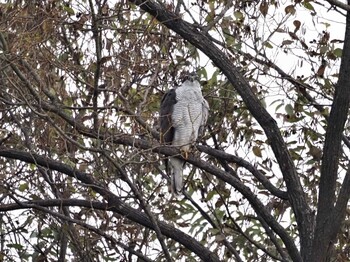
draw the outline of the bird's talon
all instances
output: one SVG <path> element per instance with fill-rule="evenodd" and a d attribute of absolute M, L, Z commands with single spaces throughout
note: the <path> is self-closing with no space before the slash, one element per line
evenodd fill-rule
<path fill-rule="evenodd" d="M 186 161 L 188 158 L 188 152 L 186 151 L 181 151 L 181 155 Z"/>

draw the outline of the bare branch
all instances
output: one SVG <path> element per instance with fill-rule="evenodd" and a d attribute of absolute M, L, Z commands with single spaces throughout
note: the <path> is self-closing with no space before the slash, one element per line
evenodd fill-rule
<path fill-rule="evenodd" d="M 347 171 L 340 190 L 335 207 L 334 216 L 335 222 L 331 230 L 332 239 L 335 239 L 336 235 L 339 231 L 339 228 L 346 214 L 347 206 L 350 196 L 350 164 L 348 165 L 348 169 Z"/>
<path fill-rule="evenodd" d="M 121 247 L 129 252 L 146 261 L 150 262 L 154 261 L 146 257 L 141 253 L 128 246 L 121 242 L 115 239 L 100 229 L 92 226 L 77 219 L 73 219 L 68 216 L 55 212 L 45 207 L 51 207 L 55 206 L 58 207 L 65 206 L 63 207 L 76 206 L 105 210 L 108 208 L 108 205 L 100 202 L 93 202 L 84 200 L 74 199 L 52 199 L 50 200 L 39 200 L 35 201 L 23 202 L 17 200 L 16 203 L 3 205 L 0 206 L 0 211 L 4 212 L 9 211 L 21 209 L 36 209 L 48 214 L 50 214 L 62 220 L 67 222 L 76 224 L 88 229 L 103 237 L 109 241 L 113 244 Z"/>
<path fill-rule="evenodd" d="M 170 254 L 167 247 L 166 248 L 165 239 L 159 227 L 158 222 L 154 215 L 152 213 L 150 207 L 146 202 L 143 197 L 141 193 L 132 182 L 129 178 L 128 174 L 127 174 L 123 168 L 122 168 L 112 159 L 104 152 L 103 153 L 103 154 L 116 168 L 119 172 L 123 179 L 129 186 L 139 201 L 141 206 L 149 218 L 152 224 L 157 237 L 159 242 L 160 242 L 162 249 L 167 260 L 168 261 L 172 261 Z"/>
<path fill-rule="evenodd" d="M 211 218 L 193 199 L 187 192 L 184 192 L 185 198 L 189 200 L 192 204 L 200 213 L 210 224 L 214 229 L 219 229 L 218 225 L 214 222 Z M 229 242 L 226 238 L 226 236 L 225 235 L 224 244 L 227 248 L 234 256 L 237 262 L 242 262 L 242 260 L 239 255 L 239 254 Z"/>
<path fill-rule="evenodd" d="M 107 210 L 113 211 L 124 216 L 129 219 L 144 226 L 154 230 L 154 226 L 148 216 L 136 209 L 132 208 L 126 204 L 110 191 L 100 184 L 90 175 L 53 160 L 36 154 L 10 149 L 2 148 L 0 150 L 0 156 L 8 158 L 17 159 L 29 163 L 31 163 L 60 172 L 77 179 L 85 184 L 104 197 L 108 202 L 108 206 Z M 157 222 L 161 231 L 165 236 L 169 237 L 182 244 L 187 248 L 198 255 L 202 259 L 206 261 L 219 261 L 219 258 L 215 254 L 211 252 L 197 241 L 181 231 L 163 222 Z"/>
<path fill-rule="evenodd" d="M 282 199 L 287 200 L 288 200 L 288 196 L 287 192 L 281 190 L 272 185 L 270 181 L 257 169 L 247 161 L 242 158 L 226 153 L 220 150 L 214 149 L 207 146 L 199 145 L 197 145 L 197 149 L 210 155 L 219 159 L 225 160 L 226 161 L 230 163 L 236 163 L 237 165 L 245 168 L 252 173 L 257 180 L 268 190 L 274 195 Z"/>
<path fill-rule="evenodd" d="M 350 11 L 350 7 L 349 5 L 342 2 L 338 0 L 326 0 L 328 3 L 334 6 L 341 7 L 339 8 L 343 9 L 347 11 Z"/>
<path fill-rule="evenodd" d="M 99 92 L 98 90 L 99 82 L 101 71 L 101 62 L 102 44 L 100 24 L 100 16 L 101 8 L 98 4 L 98 13 L 96 14 L 94 9 L 94 5 L 92 1 L 93 0 L 89 0 L 90 9 L 92 17 L 92 28 L 93 36 L 95 43 L 96 65 L 96 67 L 94 73 L 93 94 L 92 98 L 94 110 L 93 111 L 94 128 L 97 133 L 99 128 L 98 117 L 98 113 L 97 109 L 98 103 L 98 96 Z"/>
<path fill-rule="evenodd" d="M 203 33 L 208 33 L 208 31 L 212 29 L 212 27 L 216 25 L 224 16 L 228 10 L 232 7 L 232 0 L 230 0 L 226 2 L 224 7 L 218 15 L 204 28 L 203 29 Z"/>

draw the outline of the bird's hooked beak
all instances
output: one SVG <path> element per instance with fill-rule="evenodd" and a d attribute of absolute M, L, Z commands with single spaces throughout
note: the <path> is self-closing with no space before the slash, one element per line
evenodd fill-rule
<path fill-rule="evenodd" d="M 184 76 L 184 81 L 192 81 L 190 82 L 198 81 L 200 80 L 198 74 L 195 72 L 191 72 L 193 73 L 190 73 Z"/>

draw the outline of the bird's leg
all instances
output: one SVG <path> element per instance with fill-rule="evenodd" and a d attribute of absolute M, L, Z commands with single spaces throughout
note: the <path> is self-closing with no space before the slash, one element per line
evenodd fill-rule
<path fill-rule="evenodd" d="M 180 150 L 182 158 L 183 157 L 186 161 L 188 158 L 188 151 L 186 150 Z"/>

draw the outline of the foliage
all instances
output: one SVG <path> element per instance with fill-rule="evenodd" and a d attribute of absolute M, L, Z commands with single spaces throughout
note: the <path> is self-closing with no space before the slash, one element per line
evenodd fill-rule
<path fill-rule="evenodd" d="M 342 61 L 346 55 L 344 46 L 345 11 L 339 7 L 312 1 L 243 1 L 221 0 L 169 1 L 162 3 L 150 1 L 48 1 L 9 0 L 0 2 L 0 161 L 2 168 L 0 172 L 0 226 L 1 230 L 0 261 L 76 261 L 137 261 L 198 261 L 198 257 L 207 261 L 308 261 L 319 248 L 328 251 L 326 259 L 343 261 L 350 257 L 347 208 L 349 184 L 348 159 L 349 146 L 347 126 L 330 111 L 342 104 L 342 112 L 348 112 L 347 96 L 339 91 L 339 103 L 334 97 L 337 82 L 341 83 L 340 71 L 350 69 Z M 160 100 L 165 91 L 180 84 L 183 75 L 194 70 L 199 74 L 204 94 L 210 105 L 210 114 L 206 132 L 186 164 L 184 197 L 171 197 L 163 159 L 180 153 L 174 148 L 158 144 L 158 113 Z M 322 217 L 322 183 L 327 187 L 327 167 L 334 162 L 334 187 L 330 185 L 332 206 L 338 207 L 335 220 L 328 214 Z M 330 237 L 320 244 L 312 238 L 319 235 L 323 218 L 329 226 Z M 327 135 L 331 141 L 332 134 L 338 134 L 338 140 L 333 139 L 336 161 L 328 158 Z M 334 132 L 328 123 L 335 123 L 333 128 L 339 130 Z M 335 28 L 341 28 L 336 36 Z"/>

